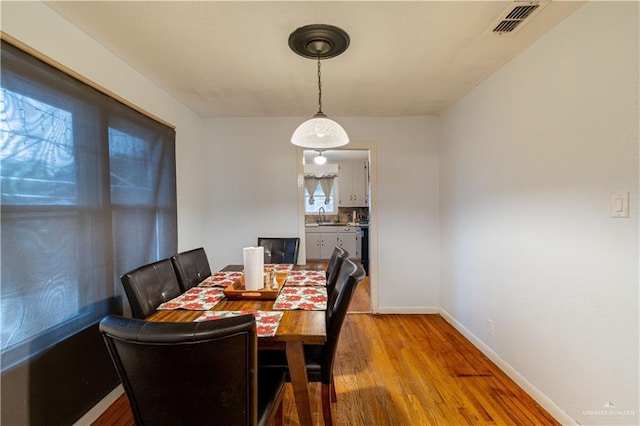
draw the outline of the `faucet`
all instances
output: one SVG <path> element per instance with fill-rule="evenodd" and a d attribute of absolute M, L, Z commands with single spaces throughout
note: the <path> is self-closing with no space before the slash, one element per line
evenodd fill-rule
<path fill-rule="evenodd" d="M 325 221 L 325 214 L 326 212 L 324 207 L 322 205 L 318 210 L 319 215 L 319 219 L 318 219 L 320 223 L 324 223 Z"/>

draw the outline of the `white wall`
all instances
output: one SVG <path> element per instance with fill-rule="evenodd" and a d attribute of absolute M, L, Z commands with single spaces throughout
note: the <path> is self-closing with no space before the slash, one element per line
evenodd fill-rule
<path fill-rule="evenodd" d="M 438 179 L 438 117 L 411 117 L 391 118 L 372 117 L 368 118 L 341 119 L 341 123 L 349 133 L 351 141 L 371 141 L 377 144 L 377 198 L 379 311 L 383 313 L 388 312 L 411 313 L 428 312 L 432 307 L 440 306 L 439 282 Z"/>
<path fill-rule="evenodd" d="M 441 285 L 443 309 L 549 399 L 570 418 L 582 424 L 639 424 L 638 264 L 639 260 L 638 215 L 638 130 L 639 80 L 638 3 L 590 2 L 452 107 L 442 118 L 440 154 Z M 631 218 L 611 219 L 610 196 L 615 191 L 631 192 Z M 495 338 L 487 333 L 487 318 L 495 322 Z M 604 406 L 611 401 L 616 408 Z"/>
<path fill-rule="evenodd" d="M 377 148 L 378 218 L 380 311 L 421 312 L 427 307 L 439 305 L 438 261 L 438 217 L 437 119 L 433 117 L 381 118 L 349 118 L 339 119 L 353 142 L 374 142 Z M 204 234 L 213 267 L 242 262 L 242 247 L 255 244 L 257 236 L 298 236 L 297 185 L 297 150 L 289 141 L 292 132 L 306 117 L 289 118 L 227 118 L 206 120 L 207 148 L 207 221 Z"/>
<path fill-rule="evenodd" d="M 177 188 L 179 250 L 191 248 L 202 243 L 199 231 L 204 218 L 203 197 L 204 183 L 201 177 L 204 163 L 204 159 L 200 154 L 202 122 L 199 117 L 178 102 L 131 67 L 41 2 L 31 1 L 27 2 L 2 2 L 2 30 L 6 33 L 103 87 L 160 118 L 176 126 Z"/>
<path fill-rule="evenodd" d="M 295 128 L 296 119 L 255 118 L 251 119 L 237 118 L 204 120 L 207 138 L 202 151 L 207 159 L 205 181 L 208 189 L 205 198 L 207 214 L 203 235 L 207 242 L 207 251 L 212 268 L 221 268 L 228 264 L 242 264 L 242 247 L 257 245 L 257 237 L 297 237 L 297 174 L 296 147 L 289 142 L 291 128 Z"/>

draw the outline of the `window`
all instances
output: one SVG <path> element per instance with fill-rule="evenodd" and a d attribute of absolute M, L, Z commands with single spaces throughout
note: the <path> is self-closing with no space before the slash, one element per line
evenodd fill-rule
<path fill-rule="evenodd" d="M 334 179 L 329 198 L 329 203 L 325 205 L 325 195 L 321 185 L 318 184 L 313 195 L 313 203 L 309 204 L 309 192 L 305 189 L 305 214 L 318 214 L 320 207 L 324 208 L 326 214 L 338 214 L 337 192 L 338 190 L 337 186 L 338 180 Z"/>
<path fill-rule="evenodd" d="M 3 41 L 0 98 L 0 120 L 1 248 L 1 319 L 0 350 L 3 371 L 96 322 L 108 313 L 121 311 L 123 293 L 119 276 L 131 268 L 174 254 L 177 247 L 175 176 L 175 131 L 142 115 L 15 48 Z"/>

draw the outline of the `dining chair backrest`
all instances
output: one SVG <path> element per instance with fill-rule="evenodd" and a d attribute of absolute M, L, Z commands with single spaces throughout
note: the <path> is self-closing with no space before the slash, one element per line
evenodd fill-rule
<path fill-rule="evenodd" d="M 321 374 L 323 383 L 329 383 L 331 379 L 334 359 L 340 334 L 349 306 L 358 283 L 365 277 L 365 272 L 361 264 L 355 262 L 348 258 L 343 260 L 332 295 L 328 298 L 326 314 L 326 328 L 327 338 L 323 349 Z"/>
<path fill-rule="evenodd" d="M 99 327 L 128 398 L 136 425 L 256 425 L 258 416 L 257 363 L 257 340 L 255 318 L 251 315 L 199 322 L 151 322 L 111 315 L 102 320 Z"/>
<path fill-rule="evenodd" d="M 170 257 L 175 270 L 182 293 L 191 288 L 196 286 L 211 275 L 210 265 L 204 248 L 200 247 L 192 250 L 182 252 Z"/>
<path fill-rule="evenodd" d="M 300 238 L 259 237 L 257 242 L 258 246 L 264 247 L 264 264 L 296 264 L 297 262 Z"/>
<path fill-rule="evenodd" d="M 164 259 L 135 269 L 121 276 L 121 281 L 124 287 L 131 309 L 134 318 L 143 319 L 147 317 L 153 313 L 159 305 L 180 295 L 181 291 L 174 269 L 170 259 Z"/>
<path fill-rule="evenodd" d="M 334 288 L 343 260 L 349 257 L 349 254 L 346 250 L 339 246 L 336 246 L 333 251 L 331 256 L 329 260 L 326 272 L 326 284 L 327 292 L 328 296 L 330 296 Z"/>

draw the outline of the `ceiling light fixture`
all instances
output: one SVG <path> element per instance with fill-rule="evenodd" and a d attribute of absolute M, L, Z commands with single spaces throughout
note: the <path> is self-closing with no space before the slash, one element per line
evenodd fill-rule
<path fill-rule="evenodd" d="M 318 155 L 315 157 L 314 158 L 314 163 L 318 165 L 322 165 L 326 163 L 328 158 L 322 155 L 322 151 L 318 151 Z"/>
<path fill-rule="evenodd" d="M 291 139 L 292 144 L 305 148 L 323 150 L 343 146 L 349 143 L 348 135 L 341 125 L 330 119 L 322 112 L 321 60 L 338 56 L 348 48 L 350 41 L 348 34 L 343 30 L 335 26 L 320 24 L 312 24 L 297 29 L 289 35 L 289 46 L 294 52 L 303 57 L 317 60 L 318 80 L 318 112 L 310 119 L 301 124 L 294 132 Z"/>

